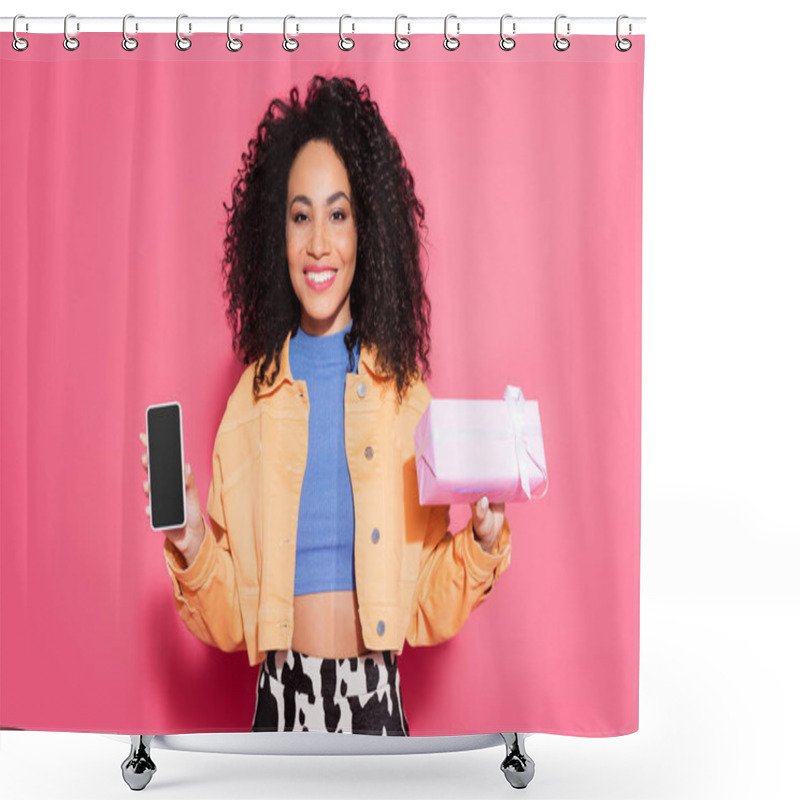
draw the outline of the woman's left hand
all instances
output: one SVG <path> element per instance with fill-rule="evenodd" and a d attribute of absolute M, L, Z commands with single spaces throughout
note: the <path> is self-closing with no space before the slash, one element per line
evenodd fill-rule
<path fill-rule="evenodd" d="M 470 504 L 472 511 L 472 523 L 475 537 L 485 552 L 489 552 L 499 536 L 503 524 L 505 507 L 505 503 L 489 503 L 488 498 L 484 496 L 480 500 Z"/>

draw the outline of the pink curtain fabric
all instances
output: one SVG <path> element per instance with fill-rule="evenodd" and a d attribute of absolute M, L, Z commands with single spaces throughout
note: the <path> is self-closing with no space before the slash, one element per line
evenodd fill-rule
<path fill-rule="evenodd" d="M 642 108 L 644 37 L 634 36 L 630 52 L 618 52 L 613 36 L 573 36 L 567 52 L 556 52 L 551 36 L 526 36 L 504 53 L 493 35 L 464 37 L 457 52 L 445 51 L 440 36 L 415 36 L 409 52 L 396 52 L 390 35 L 358 35 L 352 52 L 340 52 L 337 35 L 304 35 L 297 53 L 284 52 L 280 35 L 247 36 L 242 53 L 227 52 L 223 33 L 197 35 L 190 51 L 178 52 L 172 34 L 147 34 L 133 53 L 122 50 L 117 33 L 84 35 L 78 52 L 66 52 L 60 35 L 32 35 L 26 53 L 0 48 L 0 191 L 1 281 L 0 725 L 47 731 L 142 733 L 250 731 L 257 675 L 243 652 L 223 653 L 193 638 L 177 615 L 162 554 L 163 534 L 153 532 L 146 517 L 140 460 L 146 406 L 177 399 L 183 406 L 185 452 L 204 504 L 211 475 L 212 438 L 243 365 L 233 356 L 220 275 L 226 202 L 244 150 L 270 100 L 298 87 L 302 99 L 312 75 L 347 76 L 367 86 L 401 147 L 427 213 L 426 285 L 432 304 L 432 377 L 426 382 L 434 397 L 501 399 L 508 383 L 539 402 L 550 486 L 542 501 L 505 505 L 512 532 L 512 562 L 455 638 L 431 648 L 406 648 L 398 663 L 412 736 L 517 731 L 593 736 L 625 735 L 638 729 L 641 349 Z M 471 513 L 467 505 L 451 507 L 451 530 L 458 530 Z"/>

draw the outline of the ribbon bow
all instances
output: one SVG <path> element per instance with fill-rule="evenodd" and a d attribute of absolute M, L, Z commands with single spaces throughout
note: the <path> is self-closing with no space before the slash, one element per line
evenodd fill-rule
<path fill-rule="evenodd" d="M 542 497 L 547 490 L 548 480 L 546 472 L 535 459 L 528 445 L 522 429 L 522 424 L 524 420 L 524 396 L 520 387 L 507 384 L 504 395 L 512 422 L 517 461 L 521 484 L 528 500 L 531 500 L 530 483 L 530 476 L 526 452 L 545 478 L 545 490 L 537 497 Z"/>

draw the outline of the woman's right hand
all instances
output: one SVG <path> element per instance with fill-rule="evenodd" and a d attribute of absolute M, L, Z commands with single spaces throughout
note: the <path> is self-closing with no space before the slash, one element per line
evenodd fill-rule
<path fill-rule="evenodd" d="M 205 523 L 193 474 L 188 463 L 185 468 L 186 494 L 186 525 L 181 528 L 170 529 L 162 531 L 165 535 L 183 555 L 187 568 L 193 563 L 201 547 L 205 533 Z M 144 471 L 148 472 L 147 446 L 145 433 L 140 432 L 140 439 L 145 447 L 145 451 L 141 459 Z M 143 483 L 143 488 L 148 500 L 145 510 L 146 515 L 150 517 L 149 496 L 149 483 L 146 478 Z"/>

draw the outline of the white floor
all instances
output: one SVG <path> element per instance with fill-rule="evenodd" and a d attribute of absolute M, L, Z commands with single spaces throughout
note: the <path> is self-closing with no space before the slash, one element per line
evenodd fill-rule
<path fill-rule="evenodd" d="M 534 735 L 526 743 L 536 763 L 536 775 L 526 792 L 539 798 L 633 800 L 767 797 L 771 800 L 795 800 L 798 789 L 796 759 L 800 745 L 797 724 L 800 696 L 797 638 L 798 604 L 784 599 L 722 603 L 711 598 L 679 604 L 643 604 L 640 732 L 616 739 L 588 739 Z M 504 747 L 458 753 L 393 756 L 228 756 L 152 750 L 158 770 L 145 792 L 165 798 L 365 798 L 476 798 L 507 797 L 512 790 L 499 769 Z M 129 751 L 127 745 L 99 735 L 1 731 L 0 736 L 0 795 L 5 798 L 105 798 L 128 795 L 119 767 Z"/>

